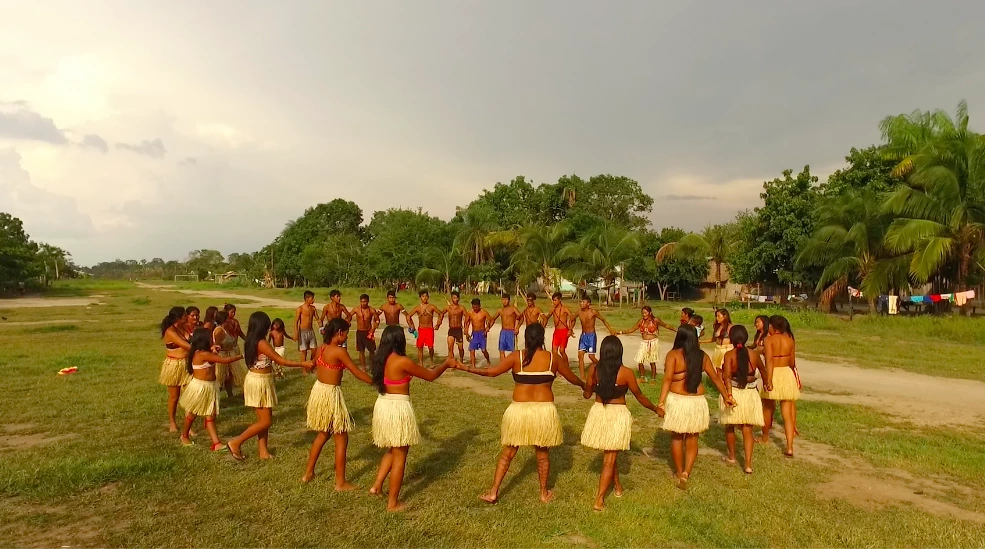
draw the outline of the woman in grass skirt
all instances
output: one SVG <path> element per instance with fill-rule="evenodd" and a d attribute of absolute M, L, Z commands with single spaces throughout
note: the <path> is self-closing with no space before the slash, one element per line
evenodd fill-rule
<path fill-rule="evenodd" d="M 638 330 L 641 335 L 641 343 L 635 358 L 639 371 L 639 382 L 645 383 L 645 365 L 649 363 L 651 371 L 651 383 L 655 383 L 656 373 L 656 365 L 660 359 L 660 351 L 658 335 L 659 328 L 662 327 L 671 331 L 676 331 L 676 329 L 653 315 L 651 307 L 645 304 L 641 309 L 641 318 L 631 329 L 616 332 L 616 335 L 633 333 Z"/>
<path fill-rule="evenodd" d="M 626 393 L 631 392 L 644 407 L 657 413 L 657 408 L 641 391 L 632 370 L 622 365 L 623 345 L 617 336 L 611 335 L 604 338 L 601 344 L 599 361 L 589 369 L 583 394 L 586 399 L 595 394 L 596 400 L 589 413 L 581 438 L 581 445 L 604 451 L 602 471 L 593 509 L 601 512 L 604 508 L 604 498 L 613 483 L 616 497 L 623 496 L 623 488 L 619 479 L 617 461 L 619 452 L 630 449 L 632 429 L 632 416 L 626 404 Z"/>
<path fill-rule="evenodd" d="M 326 325 L 323 333 L 324 343 L 314 352 L 317 379 L 311 391 L 307 404 L 307 427 L 317 432 L 309 454 L 306 472 L 302 478 L 302 483 L 310 482 L 315 476 L 315 468 L 322 449 L 330 437 L 334 439 L 335 447 L 335 491 L 353 490 L 356 486 L 346 481 L 346 455 L 348 440 L 348 433 L 353 427 L 353 420 L 348 410 L 340 388 L 343 373 L 347 370 L 358 379 L 372 385 L 373 379 L 355 365 L 347 352 L 342 346 L 347 340 L 350 324 L 341 318 L 334 318 Z"/>
<path fill-rule="evenodd" d="M 733 325 L 731 321 L 730 314 L 727 309 L 723 308 L 717 310 L 715 314 L 715 320 L 710 338 L 703 343 L 714 343 L 715 347 L 711 359 L 713 365 L 716 370 L 720 372 L 723 364 L 725 354 L 734 348 L 732 343 L 729 338 L 729 334 Z"/>
<path fill-rule="evenodd" d="M 764 352 L 766 375 L 760 393 L 762 400 L 764 419 L 762 442 L 768 442 L 776 406 L 776 402 L 780 401 L 786 439 L 785 456 L 794 457 L 793 440 L 797 433 L 796 422 L 796 402 L 800 396 L 801 383 L 796 368 L 796 343 L 788 321 L 785 317 L 777 315 L 769 318 L 769 337 L 765 339 Z"/>
<path fill-rule="evenodd" d="M 245 456 L 241 452 L 241 445 L 254 436 L 258 438 L 258 452 L 260 459 L 271 459 L 268 444 L 269 429 L 272 424 L 272 409 L 277 403 L 277 396 L 273 376 L 273 362 L 288 367 L 302 367 L 308 370 L 313 366 L 313 361 L 301 362 L 287 360 L 276 353 L 266 340 L 271 324 L 269 316 L 260 310 L 250 316 L 244 347 L 246 363 L 250 365 L 249 370 L 244 382 L 244 404 L 255 409 L 257 420 L 238 436 L 230 440 L 227 445 L 231 455 L 238 460 L 243 460 Z"/>
<path fill-rule="evenodd" d="M 420 435 L 414 410 L 410 401 L 409 390 L 411 380 L 416 377 L 426 381 L 433 381 L 442 375 L 450 365 L 462 366 L 452 357 L 448 357 L 445 362 L 433 369 L 422 368 L 406 356 L 406 341 L 403 328 L 398 325 L 387 327 L 382 333 L 378 349 L 372 358 L 372 380 L 379 392 L 374 408 L 372 429 L 374 445 L 388 449 L 382 458 L 374 484 L 369 491 L 373 495 L 381 494 L 384 481 L 389 475 L 389 489 L 387 510 L 393 512 L 405 510 L 406 505 L 399 498 L 409 447 L 420 442 Z"/>
<path fill-rule="evenodd" d="M 239 356 L 229 357 L 221 357 L 211 352 L 212 338 L 209 329 L 199 328 L 194 331 L 190 340 L 190 349 L 185 363 L 187 372 L 191 378 L 181 395 L 179 403 L 186 413 L 183 430 L 180 436 L 181 443 L 186 446 L 193 445 L 189 437 L 191 428 L 196 418 L 200 416 L 204 418 L 205 425 L 212 443 L 210 448 L 213 452 L 226 449 L 219 439 L 215 425 L 215 419 L 219 410 L 219 386 L 215 373 L 215 364 L 226 364 L 243 358 Z"/>
<path fill-rule="evenodd" d="M 525 343 L 525 352 L 514 351 L 494 368 L 474 369 L 466 366 L 464 371 L 482 376 L 495 377 L 511 370 L 515 384 L 512 402 L 502 417 L 501 442 L 504 447 L 500 457 L 490 491 L 479 498 L 489 503 L 497 503 L 500 486 L 520 446 L 533 446 L 537 457 L 540 486 L 540 500 L 545 503 L 553 499 L 553 493 L 547 487 L 550 467 L 549 448 L 559 446 L 564 439 L 552 389 L 552 385 L 558 373 L 574 385 L 584 388 L 584 384 L 571 370 L 561 355 L 544 350 L 544 327 L 540 324 L 531 324 L 526 327 L 524 335 Z"/>
<path fill-rule="evenodd" d="M 758 353 L 752 352 L 746 347 L 748 340 L 748 332 L 744 326 L 735 324 L 728 335 L 735 348 L 724 356 L 722 375 L 723 383 L 731 387 L 731 393 L 736 403 L 734 407 L 726 406 L 723 397 L 719 396 L 719 422 L 726 426 L 726 439 L 729 457 L 723 458 L 729 464 L 736 464 L 736 427 L 741 427 L 744 446 L 744 473 L 752 474 L 752 459 L 754 444 L 753 426 L 763 427 L 763 414 L 761 398 L 755 385 L 757 369 L 761 374 L 762 379 L 766 379 L 766 369 Z"/>
<path fill-rule="evenodd" d="M 228 313 L 225 311 L 218 311 L 214 318 L 215 326 L 212 331 L 213 343 L 219 348 L 218 355 L 221 357 L 226 357 L 243 356 L 237 351 L 236 340 L 226 333 L 224 326 L 228 319 Z M 228 364 L 217 363 L 215 371 L 217 382 L 220 388 L 225 390 L 227 398 L 232 398 L 233 379 L 232 372 L 234 365 L 240 365 L 245 369 L 245 365 L 241 359 Z"/>
<path fill-rule="evenodd" d="M 186 323 L 184 307 L 176 306 L 170 309 L 168 314 L 160 323 L 161 335 L 166 348 L 166 356 L 161 367 L 158 382 L 167 387 L 168 395 L 167 407 L 170 432 L 177 432 L 176 414 L 182 387 L 187 384 L 189 377 L 184 364 L 190 347 L 185 330 Z"/>
<path fill-rule="evenodd" d="M 226 304 L 223 309 L 227 314 L 227 319 L 222 325 L 223 329 L 227 336 L 232 341 L 227 341 L 226 345 L 231 345 L 229 351 L 237 355 L 244 354 L 240 349 L 239 340 L 246 337 L 242 330 L 241 324 L 236 318 L 237 309 L 235 305 L 231 304 Z M 232 379 L 232 384 L 236 387 L 243 387 L 246 376 L 250 370 L 245 362 L 236 362 L 231 364 L 229 368 Z"/>
<path fill-rule="evenodd" d="M 734 406 L 735 402 L 728 387 L 723 384 L 720 376 L 707 354 L 701 350 L 694 326 L 684 325 L 678 328 L 673 350 L 666 356 L 663 382 L 658 407 L 658 414 L 664 418 L 663 429 L 672 432 L 671 449 L 672 459 L 674 463 L 676 484 L 681 489 L 685 489 L 698 453 L 698 435 L 709 428 L 710 416 L 701 374 L 706 373 L 723 396 L 726 406 Z"/>

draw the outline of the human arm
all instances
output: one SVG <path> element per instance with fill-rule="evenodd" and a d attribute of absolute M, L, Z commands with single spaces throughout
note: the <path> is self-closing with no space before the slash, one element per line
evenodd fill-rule
<path fill-rule="evenodd" d="M 166 330 L 164 338 L 165 343 L 171 343 L 184 350 L 187 351 L 191 349 L 189 341 L 179 335 L 176 329 L 171 327 Z"/>
<path fill-rule="evenodd" d="M 670 325 L 658 318 L 656 320 L 659 326 L 660 326 L 674 332 L 677 332 L 677 328 Z"/>
<path fill-rule="evenodd" d="M 403 311 L 408 324 L 408 326 L 411 330 L 415 329 L 413 320 L 413 316 L 418 313 L 418 306 L 409 311 L 405 310 Z"/>
<path fill-rule="evenodd" d="M 617 332 L 617 335 L 629 334 L 639 330 L 642 322 L 642 320 L 638 321 L 637 322 L 637 323 L 633 325 L 633 327 L 627 330 L 624 330 Z"/>
<path fill-rule="evenodd" d="M 439 309 L 435 308 L 435 311 L 438 315 L 437 321 L 435 326 L 435 330 L 440 329 L 442 322 L 443 324 L 444 317 L 448 309 Z"/>
<path fill-rule="evenodd" d="M 381 311 L 377 309 L 372 309 L 371 307 L 372 315 L 371 321 L 372 323 L 371 333 L 375 333 L 380 323 L 380 315 Z"/>
<path fill-rule="evenodd" d="M 570 383 L 584 389 L 586 384 L 571 370 L 566 360 L 563 359 L 559 354 L 555 354 L 555 362 L 557 365 L 557 372 Z"/>
<path fill-rule="evenodd" d="M 313 361 L 300 362 L 286 359 L 277 354 L 267 341 L 262 340 L 258 342 L 258 354 L 263 354 L 279 365 L 287 367 L 296 367 L 308 369 L 313 365 Z"/>
<path fill-rule="evenodd" d="M 596 367 L 595 363 L 591 363 L 587 372 L 583 392 L 583 398 L 590 399 L 594 393 L 594 388 L 597 383 L 596 374 Z"/>
<path fill-rule="evenodd" d="M 301 325 L 301 314 L 302 310 L 301 307 L 298 307 L 295 312 L 294 319 L 295 334 L 297 335 L 300 333 Z"/>
<path fill-rule="evenodd" d="M 447 358 L 444 362 L 434 369 L 428 369 L 418 365 L 411 360 L 403 356 L 402 366 L 406 374 L 431 382 L 435 380 L 439 377 L 450 367 L 455 365 L 455 359 L 451 357 Z"/>
<path fill-rule="evenodd" d="M 628 377 L 628 386 L 630 391 L 641 405 L 648 409 L 652 410 L 653 412 L 658 413 L 658 409 L 641 390 L 635 376 L 631 373 Z"/>
<path fill-rule="evenodd" d="M 763 357 L 765 360 L 764 370 L 765 369 L 763 380 L 766 392 L 772 391 L 773 386 L 772 382 L 773 376 L 773 364 L 771 344 L 774 342 L 771 340 L 776 338 L 767 338 L 764 342 L 764 348 Z"/>
<path fill-rule="evenodd" d="M 204 362 L 214 363 L 229 364 L 243 359 L 242 355 L 226 357 L 222 357 L 212 352 L 198 352 L 196 358 L 201 358 Z"/>
<path fill-rule="evenodd" d="M 604 325 L 605 325 L 606 329 L 610 334 L 614 334 L 614 330 L 607 320 L 597 311 L 595 311 L 595 317 L 599 320 L 601 320 Z"/>
<path fill-rule="evenodd" d="M 340 349 L 338 353 L 340 361 L 347 369 L 351 373 L 358 379 L 363 382 L 372 385 L 373 381 L 372 377 L 367 373 L 358 368 L 354 363 L 346 351 Z"/>
<path fill-rule="evenodd" d="M 285 330 L 284 337 L 286 338 L 293 341 L 296 341 L 295 338 L 291 337 Z"/>
<path fill-rule="evenodd" d="M 486 368 L 473 368 L 470 366 L 465 366 L 463 371 L 473 374 L 485 377 L 496 377 L 512 369 L 520 360 L 521 353 L 517 351 L 512 353 L 494 367 Z"/>
<path fill-rule="evenodd" d="M 735 407 L 736 403 L 731 393 L 731 385 L 726 385 L 723 381 L 721 376 L 714 367 L 709 357 L 705 354 L 703 358 L 703 369 L 721 394 L 726 404 L 731 407 Z"/>
<path fill-rule="evenodd" d="M 772 390 L 771 382 L 768 386 L 767 381 L 768 376 L 766 367 L 764 361 L 759 353 L 749 353 L 750 359 L 753 365 L 753 371 L 758 371 L 760 375 L 759 377 L 763 380 L 763 388 L 768 391 Z"/>
<path fill-rule="evenodd" d="M 463 316 L 463 321 L 462 325 L 463 333 L 468 341 L 471 339 L 471 334 L 472 324 L 471 313 L 467 312 Z"/>
<path fill-rule="evenodd" d="M 488 319 L 488 326 L 490 327 L 494 325 L 496 320 L 502 316 L 503 310 L 502 308 L 495 313 L 495 315 Z"/>

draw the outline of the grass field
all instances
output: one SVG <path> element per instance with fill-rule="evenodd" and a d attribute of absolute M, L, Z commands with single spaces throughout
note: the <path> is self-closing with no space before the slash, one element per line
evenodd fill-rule
<path fill-rule="evenodd" d="M 366 494 L 381 453 L 371 443 L 370 423 L 375 391 L 348 376 L 342 386 L 357 423 L 349 445 L 349 477 L 363 489 L 342 495 L 332 491 L 331 450 L 326 448 L 314 483 L 299 484 L 313 435 L 304 428 L 304 406 L 312 380 L 293 369 L 279 385 L 270 444 L 276 460 L 257 461 L 254 441 L 243 447 L 251 458 L 242 463 L 208 452 L 204 433 L 195 447 L 184 448 L 166 428 L 164 388 L 155 383 L 162 356 L 156 325 L 172 304 L 221 305 L 221 301 L 143 289 L 124 283 L 85 283 L 55 288 L 59 296 L 100 294 L 101 305 L 7 310 L 0 301 L 0 366 L 8 377 L 9 391 L 0 402 L 0 539 L 13 546 L 465 546 L 474 547 L 723 546 L 956 547 L 985 545 L 985 438 L 980 431 L 913 426 L 864 407 L 801 401 L 797 460 L 787 460 L 776 445 L 757 446 L 753 477 L 719 461 L 725 446 L 722 428 L 716 424 L 701 437 L 702 450 L 688 492 L 677 491 L 670 482 L 668 440 L 655 415 L 632 402 L 635 424 L 632 449 L 619 458 L 626 497 L 609 499 L 604 514 L 590 510 L 602 459 L 577 443 L 590 404 L 571 386 L 556 384 L 566 444 L 552 451 L 554 503 L 539 504 L 533 451 L 522 449 L 505 483 L 500 504 L 489 507 L 476 499 L 491 481 L 499 449 L 499 424 L 510 393 L 474 392 L 465 384 L 415 382 L 412 393 L 425 442 L 411 449 L 403 496 L 411 508 L 401 516 L 384 513 L 385 502 Z M 982 333 L 978 319 L 857 319 L 853 323 L 802 311 L 791 316 L 802 354 L 851 362 L 863 367 L 895 367 L 945 376 L 980 379 Z M 223 440 L 239 433 L 254 418 L 239 396 L 224 402 L 217 424 Z M 445 376 L 508 392 L 513 383 L 506 377 L 488 381 L 452 371 Z M 638 313 L 617 308 L 606 312 L 616 327 L 628 327 Z M 300 301 L 299 290 L 251 291 L 257 295 Z M 290 319 L 291 309 L 264 308 L 270 315 Z M 654 307 L 668 323 L 676 317 L 671 307 Z M 57 370 L 78 365 L 79 374 L 59 378 Z M 750 312 L 736 310 L 735 320 L 751 324 Z M 356 304 L 357 290 L 346 291 L 345 303 Z M 407 291 L 400 298 L 407 306 L 417 299 Z M 329 291 L 316 288 L 320 304 Z M 655 399 L 657 386 L 644 389 Z M 483 299 L 490 308 L 499 300 Z"/>

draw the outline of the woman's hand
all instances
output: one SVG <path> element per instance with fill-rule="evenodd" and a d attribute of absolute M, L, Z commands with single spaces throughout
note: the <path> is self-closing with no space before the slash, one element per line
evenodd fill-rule
<path fill-rule="evenodd" d="M 733 396 L 730 393 L 724 400 L 725 404 L 729 406 L 729 407 L 733 407 L 737 406 L 737 404 Z"/>
<path fill-rule="evenodd" d="M 656 410 L 657 415 L 662 418 L 664 418 L 666 413 L 665 406 L 664 404 L 658 404 Z"/>

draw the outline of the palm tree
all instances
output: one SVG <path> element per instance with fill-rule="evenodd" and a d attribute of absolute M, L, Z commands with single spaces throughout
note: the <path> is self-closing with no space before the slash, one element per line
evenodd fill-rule
<path fill-rule="evenodd" d="M 950 266 L 955 272 L 956 291 L 965 291 L 970 270 L 985 253 L 985 137 L 968 130 L 967 103 L 961 100 L 953 119 L 942 111 L 927 112 L 915 111 L 909 115 L 888 116 L 880 125 L 883 136 L 888 141 L 887 155 L 898 163 L 892 174 L 906 178 L 906 183 L 889 195 L 884 204 L 886 212 L 897 215 L 886 235 L 886 247 L 893 253 L 910 254 L 909 275 L 918 282 L 925 282 Z"/>
<path fill-rule="evenodd" d="M 577 192 L 575 186 L 566 186 L 561 189 L 562 200 L 566 202 L 569 208 L 573 208 L 576 204 Z"/>
<path fill-rule="evenodd" d="M 671 242 L 664 245 L 657 251 L 655 259 L 658 263 L 670 258 L 674 258 L 711 261 L 714 265 L 716 286 L 715 297 L 715 304 L 719 304 L 719 297 L 721 282 L 721 268 L 734 247 L 736 242 L 736 234 L 731 225 L 710 225 L 705 227 L 701 233 L 689 233 L 676 242 Z"/>
<path fill-rule="evenodd" d="M 610 303 L 611 288 L 620 271 L 622 265 L 638 252 L 641 242 L 639 234 L 605 222 L 594 228 L 578 241 L 567 244 L 561 251 L 561 257 L 571 261 L 567 269 L 576 276 L 575 280 L 584 280 L 589 276 L 594 276 L 602 280 L 606 290 L 606 301 Z"/>
<path fill-rule="evenodd" d="M 565 223 L 560 223 L 546 227 L 530 225 L 517 229 L 516 233 L 519 246 L 511 258 L 510 270 L 516 274 L 518 280 L 530 282 L 541 276 L 546 292 L 551 293 L 560 283 L 558 269 L 564 262 L 561 256 L 561 250 L 567 242 L 571 231 Z"/>
<path fill-rule="evenodd" d="M 450 293 L 452 277 L 458 272 L 461 264 L 462 256 L 456 248 L 445 250 L 436 247 L 432 247 L 427 252 L 426 258 L 428 262 L 433 267 L 421 269 L 416 275 L 415 282 L 418 286 L 427 283 L 434 283 L 440 280 L 442 281 L 442 290 L 446 293 Z"/>
<path fill-rule="evenodd" d="M 462 226 L 454 241 L 454 246 L 463 254 L 470 265 L 478 265 L 486 261 L 491 255 L 491 247 L 489 243 L 489 238 L 498 228 L 492 211 L 483 207 L 475 207 L 471 208 L 459 208 L 457 213 L 463 220 Z"/>

